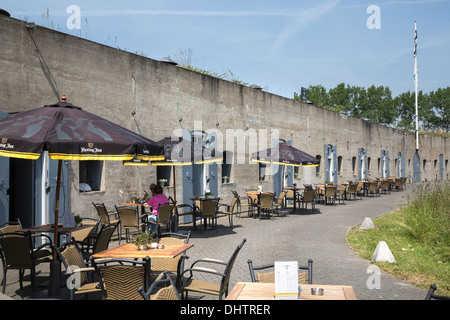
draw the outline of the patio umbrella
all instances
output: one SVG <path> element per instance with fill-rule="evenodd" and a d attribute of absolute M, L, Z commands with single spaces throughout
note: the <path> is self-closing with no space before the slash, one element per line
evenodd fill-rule
<path fill-rule="evenodd" d="M 155 160 L 164 159 L 162 147 L 153 141 L 118 125 L 65 102 L 63 96 L 63 102 L 11 115 L 0 119 L 0 156 L 28 159 L 38 159 L 44 151 L 48 151 L 49 157 L 58 160 L 58 174 L 56 194 L 55 222 L 55 235 L 58 231 L 59 197 L 61 174 L 61 160 L 130 160 L 134 158 L 145 160 Z M 55 243 L 58 245 L 58 237 L 55 236 Z"/>
<path fill-rule="evenodd" d="M 223 154 L 211 148 L 201 146 L 181 137 L 171 136 L 172 137 L 167 137 L 157 142 L 159 144 L 164 148 L 164 161 L 153 161 L 150 163 L 154 166 L 172 166 L 174 183 L 174 200 L 176 203 L 176 190 L 175 171 L 175 167 L 178 166 L 207 163 L 218 162 L 223 161 Z"/>
<path fill-rule="evenodd" d="M 285 143 L 274 147 L 253 153 L 250 160 L 263 163 L 270 163 L 282 165 L 299 166 L 319 166 L 319 160 L 307 153 Z"/>
<path fill-rule="evenodd" d="M 250 160 L 263 163 L 283 165 L 283 176 L 284 176 L 285 165 L 292 166 L 302 166 L 306 167 L 313 166 L 319 166 L 320 161 L 311 155 L 288 144 L 284 143 L 274 147 L 253 153 Z M 283 186 L 284 184 L 284 177 L 283 179 Z"/>

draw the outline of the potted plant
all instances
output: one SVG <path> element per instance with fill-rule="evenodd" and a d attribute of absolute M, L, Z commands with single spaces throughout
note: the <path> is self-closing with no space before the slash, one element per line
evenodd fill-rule
<path fill-rule="evenodd" d="M 143 233 L 139 233 L 135 238 L 134 243 L 138 248 L 138 250 L 147 250 L 150 243 L 152 243 L 153 238 L 153 234 L 151 233 L 141 232 Z"/>
<path fill-rule="evenodd" d="M 75 222 L 77 226 L 81 226 L 82 220 L 82 218 L 78 215 L 76 215 L 75 218 Z"/>
<path fill-rule="evenodd" d="M 209 199 L 213 197 L 212 193 L 210 192 L 205 192 L 205 198 Z"/>

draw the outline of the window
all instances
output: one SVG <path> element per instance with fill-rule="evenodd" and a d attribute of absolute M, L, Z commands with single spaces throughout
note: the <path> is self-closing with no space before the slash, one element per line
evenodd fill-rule
<path fill-rule="evenodd" d="M 225 151 L 223 154 L 222 172 L 222 183 L 229 183 L 231 180 L 231 172 L 233 160 L 233 153 L 229 151 Z"/>
<path fill-rule="evenodd" d="M 353 175 L 356 175 L 356 166 L 357 160 L 356 162 L 356 157 L 352 157 L 352 169 Z"/>
<path fill-rule="evenodd" d="M 259 163 L 259 177 L 258 181 L 265 181 L 266 168 L 266 164 L 262 163 Z"/>
<path fill-rule="evenodd" d="M 103 166 L 103 161 L 88 160 L 86 161 L 79 161 L 79 182 L 80 192 L 101 191 L 102 182 Z"/>
<path fill-rule="evenodd" d="M 367 160 L 367 168 L 369 175 L 371 171 L 371 157 L 368 157 Z"/>
<path fill-rule="evenodd" d="M 316 155 L 316 159 L 320 161 L 319 162 L 318 166 L 316 166 L 316 177 L 319 177 L 320 175 L 321 158 L 321 156 L 320 155 Z"/>
<path fill-rule="evenodd" d="M 378 158 L 377 160 L 378 174 L 382 175 L 381 174 L 381 158 Z"/>
<path fill-rule="evenodd" d="M 157 178 L 157 182 L 160 186 L 165 187 L 170 186 L 170 185 L 172 166 L 157 166 L 156 170 Z"/>
<path fill-rule="evenodd" d="M 425 173 L 426 169 L 426 162 L 428 161 L 424 160 L 423 161 L 423 170 Z"/>
<path fill-rule="evenodd" d="M 342 175 L 342 170 L 343 172 L 342 165 L 342 156 L 338 156 L 338 174 L 341 175 Z"/>

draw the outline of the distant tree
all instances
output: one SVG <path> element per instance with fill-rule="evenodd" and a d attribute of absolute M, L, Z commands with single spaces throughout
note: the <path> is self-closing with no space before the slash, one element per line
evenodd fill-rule
<path fill-rule="evenodd" d="M 431 130 L 436 131 L 442 131 L 445 133 L 450 133 L 450 86 L 444 89 L 440 88 L 429 93 L 426 100 L 427 104 L 424 108 L 423 119 L 424 127 Z"/>
<path fill-rule="evenodd" d="M 313 103 L 315 106 L 323 108 L 324 107 L 329 106 L 329 102 L 330 100 L 326 88 L 320 85 L 316 85 L 318 86 L 310 86 L 307 90 L 307 100 Z M 301 101 L 301 95 L 294 93 L 294 100 Z"/>

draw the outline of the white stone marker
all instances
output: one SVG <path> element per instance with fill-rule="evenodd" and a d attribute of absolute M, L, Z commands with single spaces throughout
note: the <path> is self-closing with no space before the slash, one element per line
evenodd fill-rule
<path fill-rule="evenodd" d="M 362 230 L 366 230 L 375 228 L 375 226 L 372 220 L 371 219 L 371 218 L 366 217 L 360 226 L 361 231 Z"/>
<path fill-rule="evenodd" d="M 386 242 L 381 240 L 378 244 L 372 257 L 372 261 L 377 262 L 384 262 L 395 263 L 396 261 L 389 248 Z"/>

